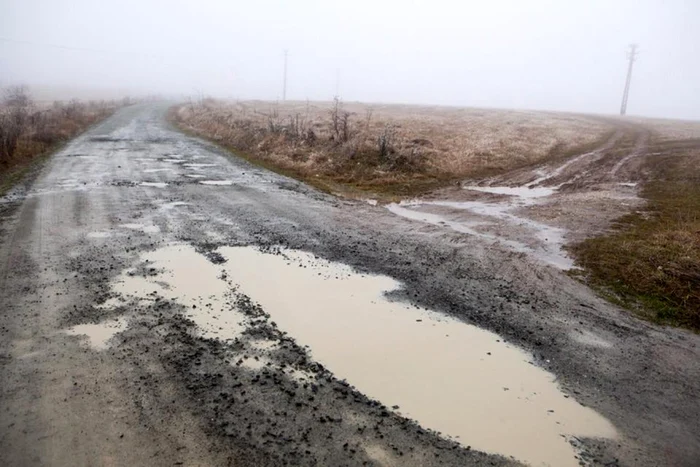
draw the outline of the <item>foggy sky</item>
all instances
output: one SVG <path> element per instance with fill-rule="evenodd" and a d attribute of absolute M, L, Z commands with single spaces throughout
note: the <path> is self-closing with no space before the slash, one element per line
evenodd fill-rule
<path fill-rule="evenodd" d="M 33 45 L 0 40 L 0 86 L 20 82 L 34 85 L 228 97 L 270 99 L 282 98 L 283 50 L 289 49 L 288 99 L 328 100 L 338 91 L 344 100 L 537 109 L 617 114 L 625 79 L 627 44 L 637 42 L 641 53 L 636 61 L 628 108 L 628 114 L 673 118 L 700 119 L 700 0 L 474 0 L 325 0 L 196 0 L 0 0 L 0 38 L 32 42 Z M 89 50 L 62 49 L 49 44 Z"/>

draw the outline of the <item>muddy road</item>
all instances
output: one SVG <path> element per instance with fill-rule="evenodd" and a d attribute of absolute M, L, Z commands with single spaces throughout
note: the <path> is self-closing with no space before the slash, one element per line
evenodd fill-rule
<path fill-rule="evenodd" d="M 213 146 L 173 130 L 165 121 L 166 103 L 127 107 L 59 151 L 33 179 L 15 188 L 0 203 L 0 465 L 328 465 L 569 465 L 692 466 L 700 460 L 700 338 L 692 333 L 645 324 L 606 302 L 561 271 L 559 252 L 520 240 L 493 242 L 499 223 L 489 231 L 457 220 L 426 222 L 417 205 L 399 206 L 411 215 L 402 216 L 384 207 L 337 199 L 224 154 Z M 535 204 L 524 202 L 500 210 L 495 219 L 508 223 Z M 608 170 L 616 176 L 627 169 L 617 159 Z M 443 203 L 432 209 L 456 209 Z"/>

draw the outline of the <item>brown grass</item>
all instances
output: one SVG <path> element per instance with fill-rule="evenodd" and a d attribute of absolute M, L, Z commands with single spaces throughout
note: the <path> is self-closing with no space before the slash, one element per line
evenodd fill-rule
<path fill-rule="evenodd" d="M 66 103 L 58 101 L 51 104 L 36 105 L 29 100 L 27 105 L 23 112 L 22 124 L 18 124 L 11 117 L 13 111 L 7 103 L 0 105 L 0 125 L 13 126 L 17 128 L 18 134 L 16 145 L 10 153 L 4 152 L 0 158 L 0 195 L 22 177 L 26 170 L 32 166 L 35 161 L 94 124 L 112 114 L 121 103 L 111 102 L 82 102 L 74 100 Z M 0 131 L 0 134 L 7 134 L 7 131 Z"/>
<path fill-rule="evenodd" d="M 649 149 L 657 155 L 647 157 L 645 171 L 654 178 L 644 185 L 641 195 L 649 201 L 646 209 L 623 217 L 610 235 L 584 241 L 573 249 L 590 282 L 615 301 L 630 308 L 643 317 L 659 323 L 677 325 L 700 331 L 700 140 L 696 140 L 693 147 L 686 141 L 658 141 Z"/>
<path fill-rule="evenodd" d="M 171 113 L 172 118 L 179 127 L 228 147 L 255 162 L 332 190 L 345 189 L 404 195 L 425 191 L 462 179 L 540 163 L 596 145 L 611 132 L 611 124 L 584 116 L 539 112 L 347 103 L 342 103 L 336 114 L 348 118 L 348 128 L 339 129 L 333 118 L 334 103 L 304 102 L 271 103 L 267 102 L 229 102 L 205 100 L 180 106 Z"/>

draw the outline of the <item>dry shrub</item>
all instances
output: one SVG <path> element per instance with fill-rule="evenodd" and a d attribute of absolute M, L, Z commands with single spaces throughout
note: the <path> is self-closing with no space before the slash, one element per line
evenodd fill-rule
<path fill-rule="evenodd" d="M 112 102 L 82 102 L 75 100 L 66 103 L 56 102 L 52 105 L 40 107 L 34 104 L 27 89 L 21 86 L 14 86 L 4 90 L 0 108 L 0 171 L 4 171 L 15 165 L 20 165 L 56 145 L 71 138 L 81 131 L 112 113 L 120 104 Z"/>

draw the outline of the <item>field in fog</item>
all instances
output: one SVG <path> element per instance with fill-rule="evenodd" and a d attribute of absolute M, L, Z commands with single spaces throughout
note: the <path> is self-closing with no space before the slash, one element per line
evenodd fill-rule
<path fill-rule="evenodd" d="M 180 126 L 300 177 L 390 192 L 404 193 L 472 177 L 499 173 L 509 169 L 534 165 L 587 150 L 600 144 L 614 130 L 610 122 L 594 117 L 559 113 L 468 108 L 327 102 L 277 102 L 245 101 L 233 102 L 204 100 L 179 107 L 174 116 Z"/>

